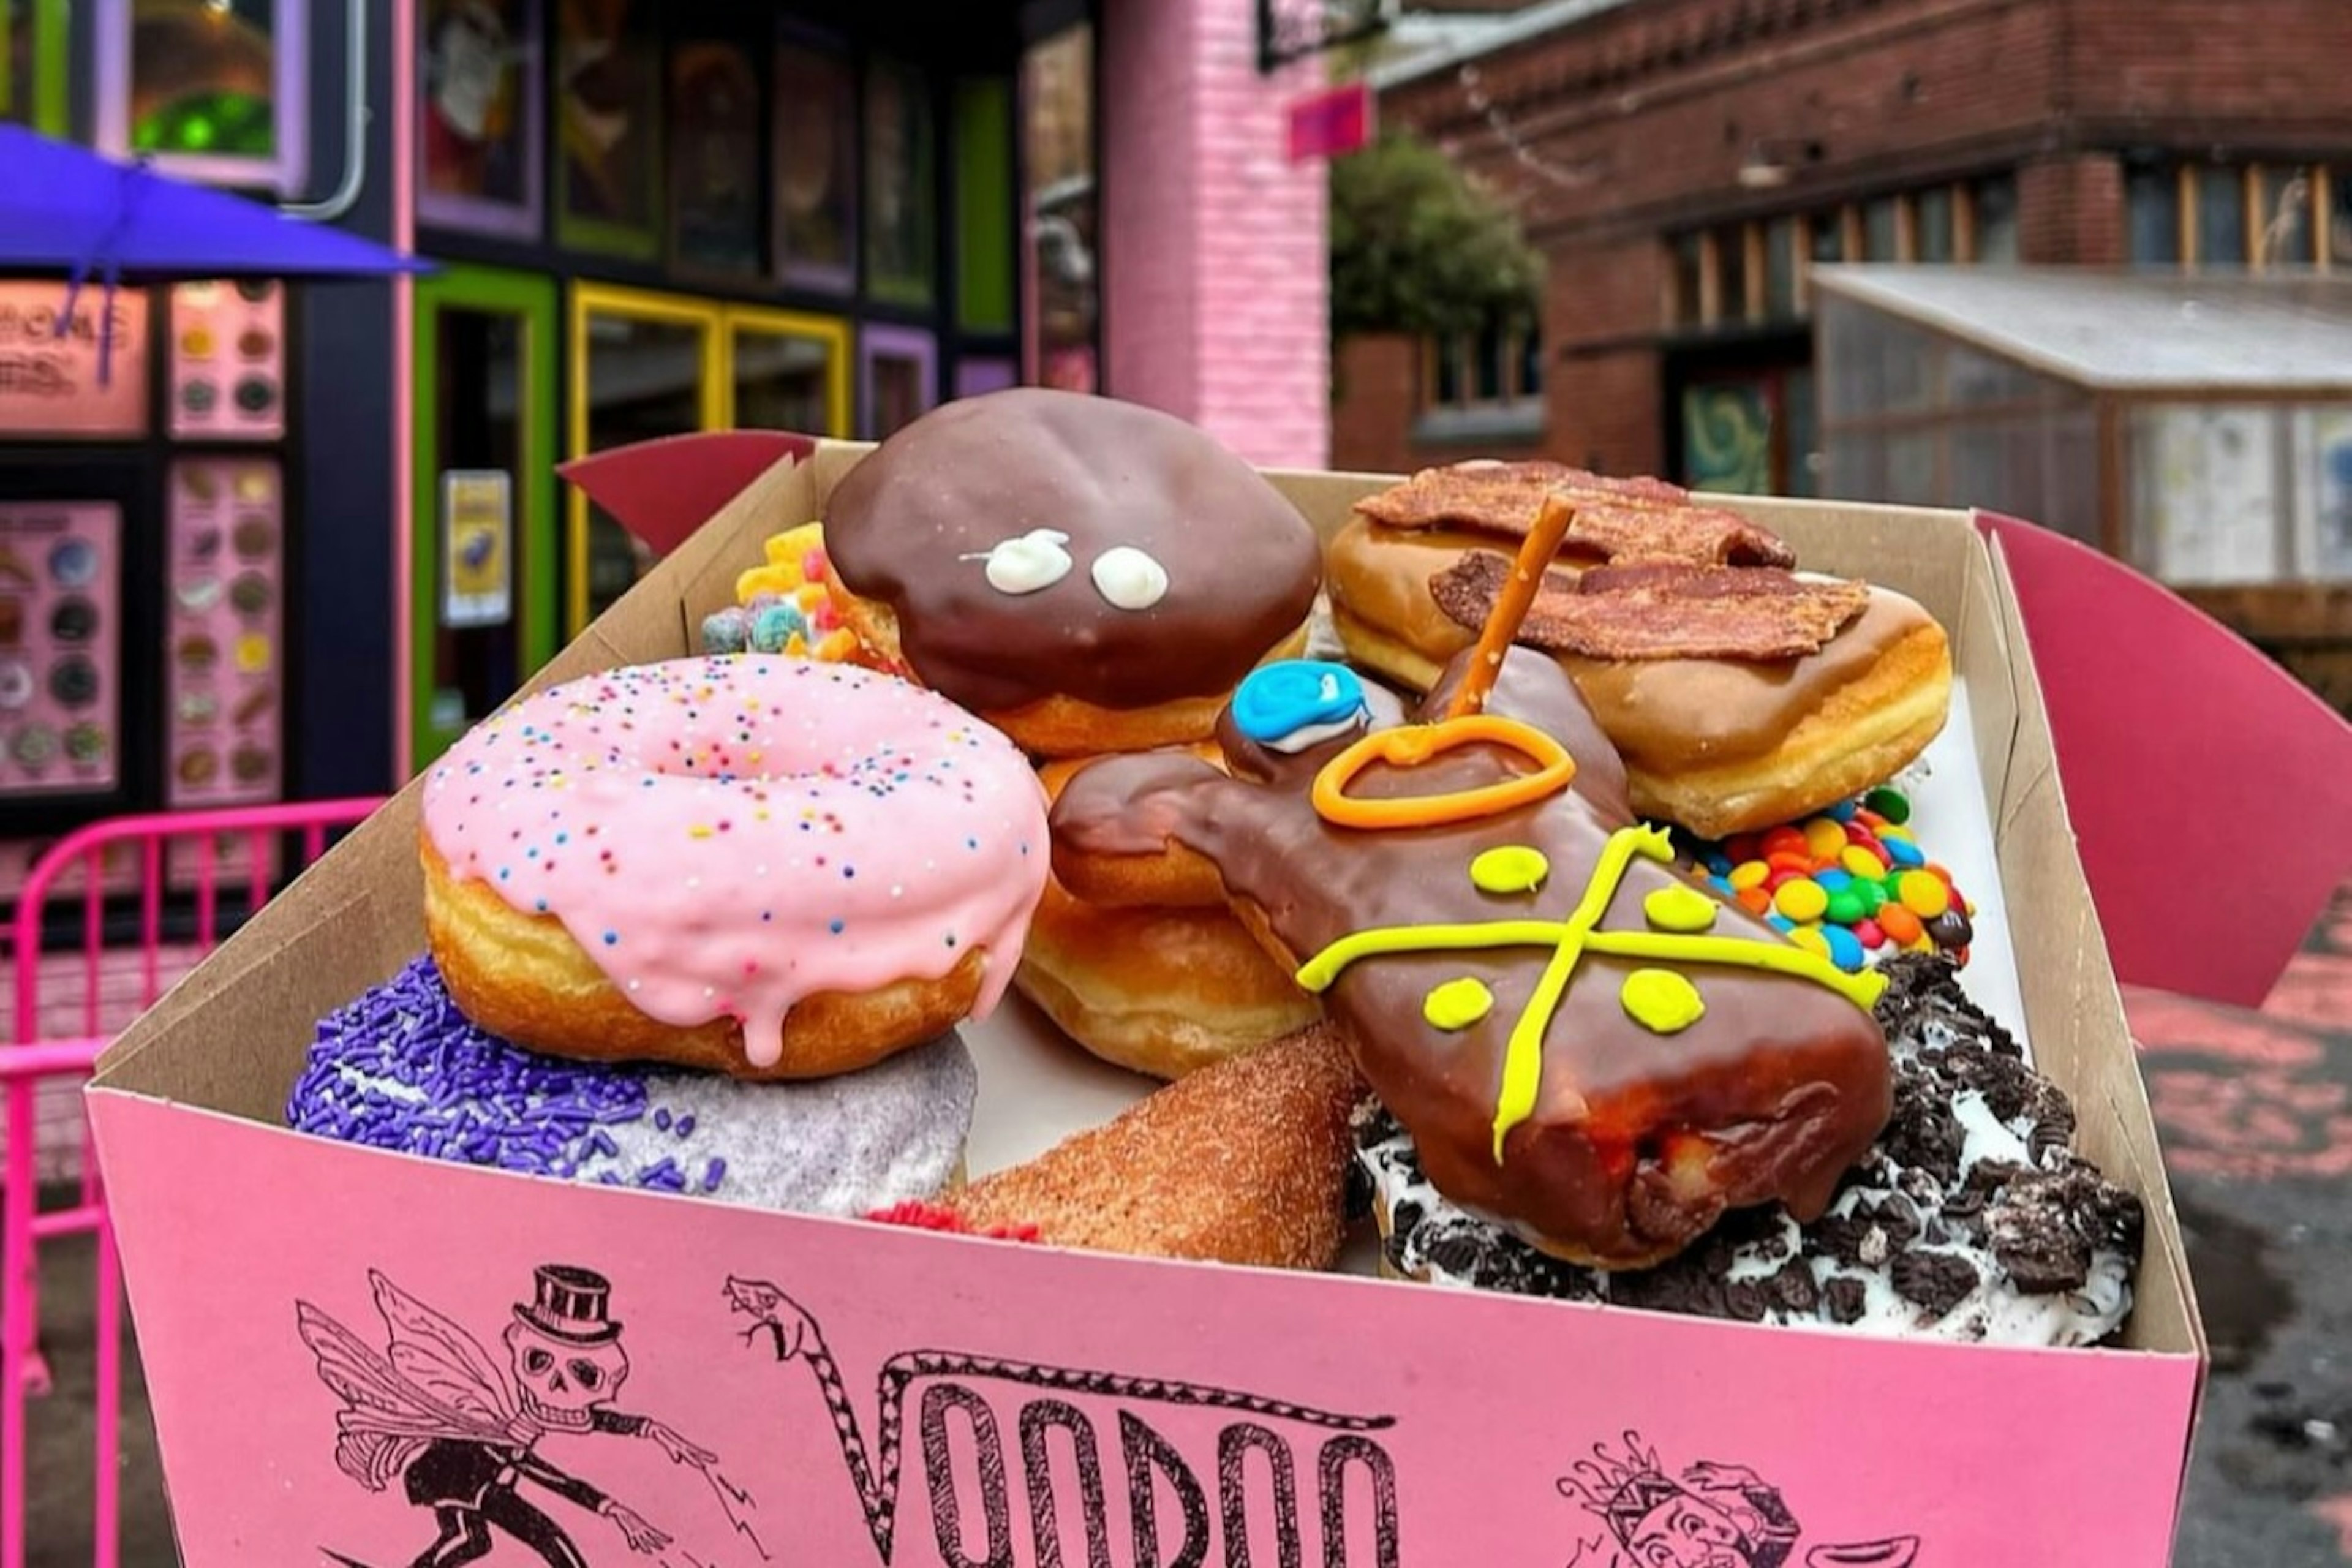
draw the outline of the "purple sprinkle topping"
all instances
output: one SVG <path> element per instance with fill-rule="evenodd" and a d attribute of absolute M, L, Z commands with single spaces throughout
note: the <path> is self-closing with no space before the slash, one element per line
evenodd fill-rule
<path fill-rule="evenodd" d="M 696 1124 L 696 1118 L 689 1113 L 677 1118 L 676 1123 L 676 1131 L 680 1138 L 691 1137 Z"/>
<path fill-rule="evenodd" d="M 429 959 L 419 957 L 393 979 L 321 1021 L 303 1072 L 291 1091 L 286 1118 L 294 1130 L 372 1147 L 537 1174 L 574 1178 L 593 1158 L 617 1159 L 619 1148 L 604 1128 L 640 1121 L 649 1110 L 644 1070 L 543 1056 L 520 1050 L 473 1026 L 456 1007 Z M 596 1179 L 617 1185 L 620 1175 L 604 1171 Z"/>
<path fill-rule="evenodd" d="M 726 1169 L 726 1163 L 723 1158 L 715 1157 L 710 1160 L 707 1168 L 702 1185 L 705 1193 L 715 1192 L 724 1180 Z"/>
<path fill-rule="evenodd" d="M 656 1107 L 653 1114 L 653 1121 L 656 1129 L 665 1131 L 669 1131 L 671 1124 L 671 1114 L 666 1107 Z"/>

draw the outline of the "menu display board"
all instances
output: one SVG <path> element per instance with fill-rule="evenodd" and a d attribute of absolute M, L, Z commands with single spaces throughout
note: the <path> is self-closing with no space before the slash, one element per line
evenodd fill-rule
<path fill-rule="evenodd" d="M 694 39 L 676 44 L 670 60 L 668 176 L 672 259 L 688 270 L 730 275 L 757 274 L 761 262 L 762 220 L 761 93 L 759 71 L 748 49 L 723 39 Z"/>
<path fill-rule="evenodd" d="M 774 79 L 774 249 L 780 274 L 787 283 L 846 293 L 855 284 L 857 206 L 856 77 L 846 59 L 787 40 L 778 46 Z"/>
<path fill-rule="evenodd" d="M 166 800 L 173 808 L 265 802 L 278 798 L 282 777 L 283 474 L 276 460 L 263 458 L 189 458 L 174 462 L 169 478 L 169 603 L 163 651 L 168 671 Z"/>
<path fill-rule="evenodd" d="M 542 76 L 536 53 L 540 30 L 538 0 L 425 0 L 417 8 L 418 50 L 416 117 L 418 146 L 417 213 L 425 222 L 525 238 L 538 237 L 541 225 Z"/>
<path fill-rule="evenodd" d="M 555 17 L 556 179 L 558 238 L 566 245 L 650 261 L 659 251 L 664 180 L 660 152 L 661 56 L 653 6 L 639 0 L 566 0 Z"/>
<path fill-rule="evenodd" d="M 110 302 L 102 288 L 86 287 L 75 297 L 69 320 L 66 312 L 68 289 L 62 280 L 0 281 L 0 438 L 116 439 L 146 434 L 149 377 L 149 297 L 139 289 L 118 289 Z"/>
<path fill-rule="evenodd" d="M 121 510 L 115 502 L 62 500 L 0 504 L 0 796 L 85 794 L 110 790 L 118 779 L 121 701 L 119 684 Z"/>
<path fill-rule="evenodd" d="M 170 318 L 171 435 L 180 439 L 278 440 L 286 434 L 284 286 L 276 280 L 257 279 L 226 282 L 195 282 L 178 285 L 172 290 Z"/>
<path fill-rule="evenodd" d="M 936 255 L 933 137 L 929 82 L 919 68 L 887 60 L 870 60 L 865 86 L 865 147 L 866 196 L 863 234 L 867 288 L 877 298 L 911 306 L 928 306 L 933 298 Z"/>

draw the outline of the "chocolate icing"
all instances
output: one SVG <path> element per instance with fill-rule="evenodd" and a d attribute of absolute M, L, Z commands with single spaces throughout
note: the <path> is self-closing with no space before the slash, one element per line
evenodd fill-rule
<path fill-rule="evenodd" d="M 1507 1035 L 1551 954 L 1549 948 L 1384 956 L 1349 966 L 1325 997 L 1329 1013 L 1349 1030 L 1365 1079 L 1412 1132 L 1433 1181 L 1449 1198 L 1562 1254 L 1626 1268 L 1672 1255 L 1732 1209 L 1780 1198 L 1802 1216 L 1819 1215 L 1843 1172 L 1878 1133 L 1889 1109 L 1889 1060 L 1878 1026 L 1842 994 L 1811 981 L 1717 964 L 1690 968 L 1707 1006 L 1704 1017 L 1671 1037 L 1651 1034 L 1625 1016 L 1619 987 L 1638 963 L 1587 953 L 1549 1028 L 1535 1114 L 1510 1132 L 1500 1167 L 1492 1157 L 1492 1126 Z M 1570 792 L 1500 816 L 1434 828 L 1370 833 L 1330 826 L 1316 815 L 1307 794 L 1318 770 L 1352 738 L 1345 735 L 1290 756 L 1249 744 L 1221 721 L 1231 780 L 1183 752 L 1105 759 L 1079 770 L 1064 789 L 1051 820 L 1066 882 L 1091 858 L 1160 854 L 1172 840 L 1214 861 L 1231 900 L 1296 962 L 1365 928 L 1527 917 L 1559 920 L 1576 902 L 1612 831 L 1631 824 L 1622 767 L 1573 687 L 1548 658 L 1517 649 L 1507 656 L 1486 710 L 1527 722 L 1563 742 L 1580 765 Z M 1350 787 L 1363 796 L 1423 795 L 1486 785 L 1527 770 L 1525 760 L 1483 744 L 1448 753 L 1410 772 L 1374 766 Z M 1533 898 L 1495 898 L 1474 888 L 1466 868 L 1479 851 L 1507 845 L 1533 845 L 1550 860 L 1550 880 Z M 1462 1032 L 1440 1031 L 1423 1018 L 1423 996 L 1439 983 L 1467 974 L 1487 984 L 1496 1003 L 1486 1018 Z M 1637 858 L 1600 923 L 1603 930 L 1645 930 L 1642 899 L 1678 880 L 1667 867 Z M 1783 940 L 1738 909 L 1722 906 L 1716 933 L 1775 943 Z M 1402 721 L 1399 699 L 1367 683 L 1374 727 Z M 1468 662 L 1451 665 L 1427 710 L 1439 711 Z M 1696 1159 L 1704 1170 L 1669 1171 L 1670 1161 Z"/>
<path fill-rule="evenodd" d="M 832 493 L 824 521 L 829 563 L 844 587 L 896 613 L 904 658 L 924 684 L 980 712 L 1007 712 L 1058 694 L 1123 711 L 1223 693 L 1307 619 L 1320 584 L 1320 551 L 1311 525 L 1254 469 L 1200 429 L 1159 411 L 1107 398 L 1024 387 L 950 403 L 900 430 L 850 471 Z M 1072 568 L 1050 587 L 1017 595 L 990 586 L 981 559 L 994 544 L 1038 528 L 1066 532 Z M 1147 610 L 1119 610 L 1097 589 L 1088 568 L 1105 552 L 1120 544 L 1144 550 L 1168 571 L 1168 592 Z"/>
<path fill-rule="evenodd" d="M 2101 1343 L 2126 1322 L 2146 1228 L 2142 1204 L 2070 1148 L 2074 1114 L 2063 1092 L 2027 1066 L 2014 1039 L 1966 999 L 1948 958 L 1902 953 L 1883 966 L 1891 986 L 1875 1008 L 1895 1060 L 1895 1110 L 1879 1140 L 1848 1173 L 1829 1212 L 1801 1227 L 1778 1206 L 1734 1214 L 1692 1247 L 1655 1269 L 1604 1275 L 1558 1261 L 1449 1205 L 1427 1185 L 1413 1145 L 1387 1110 L 1366 1109 L 1356 1119 L 1360 1168 L 1374 1187 L 1389 1266 L 1401 1274 L 1459 1286 L 1752 1321 L 1855 1325 L 1880 1335 L 2063 1346 Z M 1998 1132 L 1970 1120 L 1976 1101 L 2000 1123 Z"/>

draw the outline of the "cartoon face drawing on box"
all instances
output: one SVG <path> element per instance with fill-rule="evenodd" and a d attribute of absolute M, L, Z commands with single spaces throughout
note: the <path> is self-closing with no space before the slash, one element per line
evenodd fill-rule
<path fill-rule="evenodd" d="M 1672 1477 L 1636 1432 L 1623 1436 L 1622 1452 L 1601 1444 L 1557 1482 L 1558 1489 L 1604 1525 L 1601 1539 L 1581 1542 L 1570 1563 L 1577 1568 L 1783 1568 L 1796 1550 L 1803 1531 L 1778 1489 L 1746 1467 L 1698 1462 Z M 1906 1536 L 1853 1545 L 1816 1545 L 1805 1556 L 1806 1568 L 1911 1568 L 1917 1559 L 1919 1540 Z"/>
<path fill-rule="evenodd" d="M 538 1454 L 541 1439 L 554 1434 L 624 1436 L 655 1442 L 671 1461 L 699 1470 L 739 1530 L 749 1497 L 717 1470 L 718 1457 L 651 1417 L 621 1412 L 616 1403 L 631 1370 L 620 1323 L 610 1315 L 611 1285 L 588 1269 L 553 1264 L 536 1269 L 532 1300 L 516 1304 L 502 1334 L 503 1365 L 469 1332 L 372 1270 L 369 1282 L 387 1338 L 381 1352 L 310 1302 L 297 1303 L 299 1332 L 316 1358 L 320 1378 L 344 1404 L 337 1417 L 336 1462 L 343 1472 L 371 1492 L 387 1491 L 396 1480 L 411 1507 L 430 1510 L 437 1534 L 407 1562 L 411 1568 L 455 1568 L 488 1557 L 503 1539 L 526 1549 L 550 1568 L 585 1568 L 588 1559 L 549 1500 L 605 1521 L 635 1554 L 658 1557 L 674 1543 L 671 1533 Z M 363 1568 L 358 1560 L 330 1550 L 324 1554 L 349 1568 Z"/>

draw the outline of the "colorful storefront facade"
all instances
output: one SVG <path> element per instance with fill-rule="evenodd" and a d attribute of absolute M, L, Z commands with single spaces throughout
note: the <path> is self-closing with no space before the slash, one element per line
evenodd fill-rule
<path fill-rule="evenodd" d="M 624 531 L 552 478 L 563 458 L 666 434 L 747 426 L 877 438 L 943 399 L 1025 382 L 1132 397 L 1202 421 L 1263 463 L 1320 464 L 1328 446 L 1321 166 L 1284 157 L 1284 109 L 1314 81 L 1312 64 L 1261 73 L 1250 7 L 1201 0 L 1004 0 L 945 7 L 906 0 L 0 0 L 0 115 L 240 190 L 414 250 L 436 267 L 416 281 L 234 290 L 198 285 L 124 291 L 107 389 L 88 385 L 93 321 L 42 338 L 62 285 L 41 279 L 0 284 L 0 546 L 26 529 L 26 592 L 0 580 L 0 840 L 44 835 L 104 811 L 383 790 L 429 761 L 633 582 L 647 562 Z M 98 568 L 50 583 L 36 548 L 81 536 Z M 83 651 L 47 645 L 10 657 L 35 622 L 82 633 Z M 47 743 L 29 742 L 5 705 L 26 679 Z M 104 721 L 62 710 L 97 686 Z"/>

